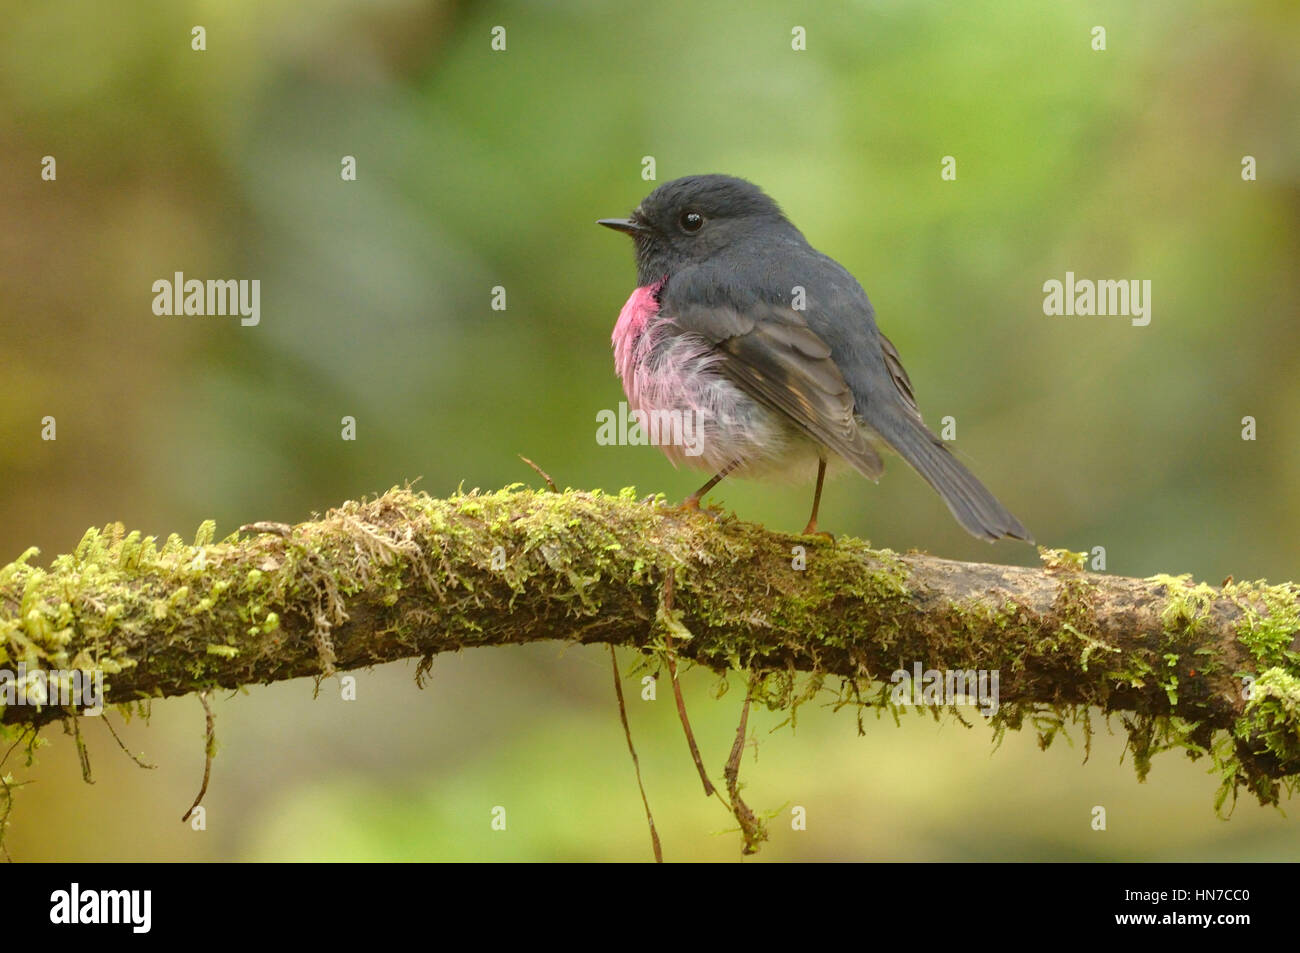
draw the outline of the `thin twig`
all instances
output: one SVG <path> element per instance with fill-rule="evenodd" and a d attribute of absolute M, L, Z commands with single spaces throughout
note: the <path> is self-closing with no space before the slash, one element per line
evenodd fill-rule
<path fill-rule="evenodd" d="M 750 695 L 747 691 L 734 743 L 724 770 L 724 775 L 732 802 L 731 809 L 740 827 L 745 842 L 741 852 L 745 855 L 751 855 L 757 852 L 760 843 L 768 838 L 768 834 L 763 823 L 742 799 L 739 792 L 739 767 L 744 748 L 750 704 Z"/>
<path fill-rule="evenodd" d="M 197 694 L 204 708 L 206 716 L 205 749 L 205 766 L 200 789 L 193 803 L 181 819 L 183 823 L 188 821 L 195 810 L 200 804 L 207 791 L 215 748 L 214 714 L 208 700 L 208 691 L 203 691 Z"/>
<path fill-rule="evenodd" d="M 609 649 L 613 671 L 613 676 L 620 716 L 634 767 L 638 786 L 643 803 L 649 828 L 654 856 L 656 863 L 663 863 L 663 858 L 661 845 L 643 783 L 637 754 L 635 750 L 629 724 L 614 647 L 610 645 Z"/>
<path fill-rule="evenodd" d="M 0 768 L 2 768 L 17 747 L 30 735 L 35 734 L 36 729 L 28 727 L 24 727 L 20 732 L 14 741 L 0 758 Z"/>
<path fill-rule="evenodd" d="M 4 804 L 3 813 L 0 813 L 0 851 L 6 863 L 13 862 L 5 844 L 5 835 L 9 819 L 13 809 L 13 790 L 24 785 L 8 781 L 8 776 L 0 772 L 0 788 L 3 792 L 0 798 Z M 35 733 L 35 729 L 26 728 L 21 731 L 13 743 L 0 758 L 0 768 L 1 770 L 19 744 Z"/>
<path fill-rule="evenodd" d="M 105 725 L 114 739 L 122 750 L 135 763 L 141 768 L 150 769 L 156 769 L 157 765 L 146 763 L 139 757 L 132 753 L 122 741 L 111 724 L 106 711 L 101 716 Z"/>
<path fill-rule="evenodd" d="M 88 784 L 94 784 L 89 757 L 88 749 L 81 734 L 79 724 L 79 716 L 74 712 L 69 716 L 64 718 L 65 733 L 72 734 L 74 738 L 74 743 L 79 757 L 83 780 Z M 68 727 L 69 720 L 72 727 L 69 732 Z"/>
<path fill-rule="evenodd" d="M 679 683 L 674 650 L 671 635 L 665 635 L 666 652 L 665 657 L 669 671 L 678 713 L 685 733 L 689 748 L 702 782 L 706 796 L 713 796 L 716 790 L 708 776 L 690 724 Z M 675 576 L 675 570 L 669 567 L 664 580 L 664 608 L 666 613 L 671 613 L 673 606 L 673 596 Z"/>
<path fill-rule="evenodd" d="M 532 460 L 519 453 L 518 457 L 542 477 L 552 492 L 559 492 L 558 488 L 548 473 Z"/>

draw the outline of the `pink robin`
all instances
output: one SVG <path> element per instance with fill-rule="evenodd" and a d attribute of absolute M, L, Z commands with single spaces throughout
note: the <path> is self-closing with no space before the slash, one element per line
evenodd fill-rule
<path fill-rule="evenodd" d="M 840 264 L 812 248 L 771 199 L 752 183 L 728 176 L 708 175 L 680 178 L 660 186 L 626 219 L 603 219 L 598 223 L 634 237 L 639 284 L 621 311 L 612 336 L 616 367 L 632 410 L 690 422 L 692 443 L 660 443 L 669 458 L 716 474 L 684 502 L 691 509 L 725 476 L 811 475 L 816 464 L 816 490 L 805 534 L 815 534 L 827 459 L 838 456 L 874 482 L 883 471 L 880 448 L 895 450 L 939 493 L 958 522 L 971 534 L 991 541 L 1006 537 L 1032 542 L 1029 532 L 925 426 L 897 350 L 875 325 L 873 308 L 860 284 Z"/>

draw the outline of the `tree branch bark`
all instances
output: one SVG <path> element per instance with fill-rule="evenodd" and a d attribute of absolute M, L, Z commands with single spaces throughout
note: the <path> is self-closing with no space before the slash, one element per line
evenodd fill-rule
<path fill-rule="evenodd" d="M 843 704 L 900 710 L 896 672 L 983 670 L 998 673 L 999 707 L 990 720 L 998 731 L 1031 723 L 1045 742 L 1072 721 L 1090 733 L 1089 711 L 1121 714 L 1140 776 L 1154 751 L 1174 747 L 1211 758 L 1229 794 L 1242 785 L 1267 802 L 1300 778 L 1300 589 L 1293 583 L 1194 584 L 1186 577 L 1123 578 L 1082 571 L 1082 555 L 1044 549 L 1041 569 L 967 563 L 869 548 L 858 540 L 793 537 L 732 519 L 674 512 L 630 494 L 509 490 L 440 499 L 398 488 L 370 501 L 352 501 L 296 527 L 260 522 L 218 543 L 206 523 L 192 545 L 174 536 L 161 546 L 117 525 L 88 532 L 76 550 L 38 569 L 32 551 L 0 570 L 0 668 L 104 670 L 108 703 L 117 703 L 336 672 L 404 658 L 420 658 L 417 679 L 441 652 L 550 639 L 632 646 L 653 656 L 671 635 L 675 653 L 721 673 L 739 668 L 756 675 L 756 701 L 790 709 L 824 691 Z M 64 717 L 62 709 L 9 703 L 2 720 L 11 729 Z M 675 575 L 675 598 L 666 610 L 660 586 L 669 568 Z"/>

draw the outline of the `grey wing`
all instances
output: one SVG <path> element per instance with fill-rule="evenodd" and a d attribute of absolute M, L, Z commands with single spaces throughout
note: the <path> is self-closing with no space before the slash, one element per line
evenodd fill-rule
<path fill-rule="evenodd" d="M 799 312 L 777 304 L 755 302 L 743 308 L 721 303 L 683 305 L 679 302 L 665 301 L 663 310 L 681 330 L 697 333 L 712 343 L 722 359 L 717 369 L 757 399 L 786 415 L 806 434 L 836 453 L 872 480 L 883 472 L 883 461 L 866 439 L 857 418 L 854 395 L 831 356 L 830 346 L 811 330 Z"/>
<path fill-rule="evenodd" d="M 901 362 L 901 358 L 896 348 L 888 338 L 881 332 L 877 332 L 880 340 L 886 367 L 895 386 L 906 408 L 917 421 L 923 421 L 916 401 L 910 380 Z"/>

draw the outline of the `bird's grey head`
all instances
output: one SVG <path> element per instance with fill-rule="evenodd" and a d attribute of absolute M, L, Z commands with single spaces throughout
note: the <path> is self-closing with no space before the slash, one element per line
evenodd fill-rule
<path fill-rule="evenodd" d="M 722 249 L 776 231 L 794 230 L 775 202 L 753 183 L 731 176 L 711 174 L 683 177 L 663 184 L 643 200 L 628 219 L 601 219 L 600 224 L 629 234 L 635 239 L 639 286 L 649 284 L 671 275 L 682 267 L 706 260 Z"/>

